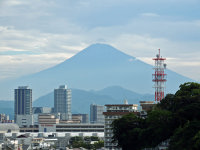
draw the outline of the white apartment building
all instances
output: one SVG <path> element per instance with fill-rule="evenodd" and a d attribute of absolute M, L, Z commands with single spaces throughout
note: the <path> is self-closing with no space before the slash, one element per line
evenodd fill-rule
<path fill-rule="evenodd" d="M 114 120 L 119 118 L 126 114 L 131 113 L 131 112 L 136 114 L 138 105 L 136 104 L 108 104 L 110 105 L 105 105 L 106 107 L 106 112 L 103 113 L 105 117 L 105 124 L 104 137 L 105 135 L 104 146 L 105 148 L 111 150 L 121 150 L 121 148 L 117 147 L 117 143 L 111 143 L 113 134 L 111 125 L 113 121 Z"/>

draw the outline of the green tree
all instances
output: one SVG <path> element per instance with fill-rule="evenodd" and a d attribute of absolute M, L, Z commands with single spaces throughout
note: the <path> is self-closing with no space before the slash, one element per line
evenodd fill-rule
<path fill-rule="evenodd" d="M 174 128 L 173 130 L 174 124 L 173 125 L 174 118 L 173 120 L 173 115 L 170 111 L 158 109 L 156 109 L 148 113 L 148 117 L 146 119 L 146 127 L 143 131 L 141 135 L 141 140 L 142 140 L 146 139 L 144 143 L 140 143 L 142 144 L 144 148 L 146 147 L 152 148 L 150 147 L 155 147 L 160 143 L 163 141 L 167 140 L 173 133 Z"/>
<path fill-rule="evenodd" d="M 145 124 L 144 119 L 141 118 L 132 113 L 128 113 L 130 114 L 126 115 L 119 119 L 114 120 L 112 124 L 113 134 L 114 132 L 113 141 L 114 142 L 116 142 L 117 141 L 119 146 L 123 148 L 123 150 L 127 150 L 134 145 L 134 148 L 139 150 L 141 147 L 141 143 L 144 141 L 140 141 L 140 134 L 142 130 L 143 129 L 145 128 Z"/>
<path fill-rule="evenodd" d="M 99 149 L 103 147 L 104 147 L 104 141 L 100 141 L 102 140 L 99 141 L 94 143 L 93 146 L 94 144 L 94 149 L 97 150 L 95 149 Z"/>
<path fill-rule="evenodd" d="M 179 86 L 180 88 L 176 93 L 175 95 L 178 96 L 184 97 L 188 97 L 199 96 L 200 94 L 200 84 L 198 83 L 192 82 L 189 82 L 182 84 Z"/>
<path fill-rule="evenodd" d="M 88 149 L 95 150 L 104 146 L 104 142 L 99 139 L 99 138 L 95 136 L 90 136 L 92 137 L 88 136 L 84 137 L 85 138 L 78 136 L 74 136 L 76 137 L 72 137 L 69 142 L 70 142 L 71 147 L 74 148 L 78 148 L 82 147 Z M 97 141 L 93 144 L 91 144 L 91 141 Z"/>
<path fill-rule="evenodd" d="M 77 148 L 81 147 L 84 143 L 84 141 L 82 137 L 76 136 L 74 137 L 72 137 L 69 142 L 70 142 L 70 146 L 71 144 L 73 148 Z"/>
<path fill-rule="evenodd" d="M 199 150 L 200 148 L 200 121 L 189 121 L 183 126 L 185 127 L 179 127 L 171 138 L 170 143 L 169 150 Z"/>
<path fill-rule="evenodd" d="M 165 98 L 158 104 L 154 108 L 152 111 L 148 112 L 147 117 L 143 119 L 133 114 L 129 114 L 113 122 L 113 134 L 114 132 L 113 140 L 118 141 L 118 145 L 124 149 L 122 150 L 127 150 L 131 148 L 137 150 L 145 148 L 151 148 L 155 147 L 162 142 L 166 140 L 170 139 L 170 150 L 178 149 L 185 150 L 195 150 L 200 149 L 200 84 L 191 82 L 180 84 L 180 89 L 174 94 L 167 94 Z"/>

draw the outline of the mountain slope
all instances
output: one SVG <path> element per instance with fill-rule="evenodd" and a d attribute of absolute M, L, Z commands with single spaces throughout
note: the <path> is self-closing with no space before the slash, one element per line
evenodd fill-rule
<path fill-rule="evenodd" d="M 153 74 L 152 66 L 141 61 L 118 50 L 111 46 L 104 44 L 95 44 L 90 46 L 64 62 L 53 67 L 37 73 L 11 81 L 2 82 L 0 85 L 0 93 L 3 98 L 11 99 L 13 96 L 12 90 L 20 85 L 29 85 L 33 90 L 33 99 L 37 98 L 48 93 L 59 86 L 59 85 L 66 84 L 71 88 L 86 89 L 86 90 L 95 89 L 100 89 L 111 86 L 116 85 L 125 88 L 129 89 L 138 93 L 154 93 L 153 85 L 152 80 L 152 72 Z M 169 70 L 167 70 L 168 77 L 167 86 L 167 93 L 169 92 L 173 93 L 177 90 L 179 85 L 187 81 L 192 81 L 191 79 L 187 78 Z"/>

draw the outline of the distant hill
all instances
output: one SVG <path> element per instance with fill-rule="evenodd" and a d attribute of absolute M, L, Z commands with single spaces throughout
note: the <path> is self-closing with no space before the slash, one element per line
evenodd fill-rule
<path fill-rule="evenodd" d="M 141 98 L 142 94 L 139 94 L 130 90 L 123 88 L 119 86 L 110 86 L 112 87 L 108 87 L 103 89 L 99 91 L 94 92 L 100 95 L 107 95 L 113 98 L 114 99 L 122 99 L 120 100 L 127 99 L 132 99 L 137 100 Z"/>
<path fill-rule="evenodd" d="M 33 90 L 33 99 L 36 99 L 43 95 L 47 94 L 51 91 L 56 88 L 60 85 L 67 84 L 70 88 L 88 90 L 96 90 L 115 85 L 123 87 L 142 94 L 148 93 L 149 94 L 154 93 L 153 85 L 152 80 L 153 66 L 152 66 L 141 61 L 132 56 L 126 54 L 120 51 L 109 45 L 103 44 L 93 44 L 75 55 L 69 59 L 55 66 L 37 73 L 33 74 L 13 80 L 6 81 L 0 82 L 0 91 L 1 99 L 11 99 L 13 96 L 13 89 L 17 88 L 20 85 L 29 85 Z M 178 89 L 179 85 L 185 82 L 192 81 L 192 80 L 188 78 L 169 70 L 166 70 L 167 76 L 167 84 L 166 92 L 174 93 Z M 156 55 L 153 53 L 152 57 Z"/>
<path fill-rule="evenodd" d="M 90 105 L 92 103 L 101 105 L 110 104 L 119 104 L 124 102 L 124 99 L 127 99 L 129 103 L 134 104 L 139 104 L 139 101 L 142 100 L 154 100 L 154 95 L 139 94 L 134 92 L 130 90 L 128 90 L 118 86 L 114 86 L 106 88 L 98 91 L 87 91 L 76 89 L 72 89 L 72 112 L 75 113 L 89 113 Z M 49 107 L 53 107 L 54 105 L 54 96 L 53 92 L 50 93 L 41 97 L 34 101 L 33 105 L 35 106 Z"/>

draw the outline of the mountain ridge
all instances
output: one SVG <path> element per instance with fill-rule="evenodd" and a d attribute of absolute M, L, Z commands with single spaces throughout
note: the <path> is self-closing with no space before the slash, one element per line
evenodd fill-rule
<path fill-rule="evenodd" d="M 109 87 L 99 90 L 93 90 L 87 91 L 79 89 L 72 89 L 72 112 L 75 113 L 89 113 L 89 108 L 90 104 L 94 103 L 99 105 L 112 104 L 110 103 L 117 104 L 122 104 L 125 99 L 128 100 L 129 103 L 134 104 L 139 104 L 139 101 L 144 100 L 154 100 L 154 95 L 139 94 L 130 90 L 124 88 L 119 86 L 111 86 L 113 87 Z M 44 95 L 39 98 L 33 102 L 33 105 L 39 107 L 53 107 L 54 105 L 54 95 L 53 91 L 45 95 Z"/>

